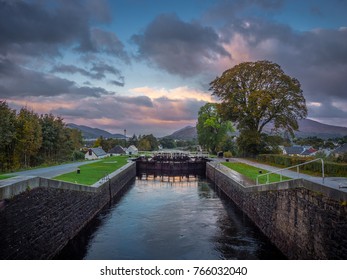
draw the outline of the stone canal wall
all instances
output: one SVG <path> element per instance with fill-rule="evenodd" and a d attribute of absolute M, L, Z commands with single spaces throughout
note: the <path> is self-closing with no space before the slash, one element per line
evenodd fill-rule
<path fill-rule="evenodd" d="M 347 193 L 336 190 L 333 190 L 321 185 L 315 184 L 301 179 L 261 186 L 246 187 L 235 181 L 212 164 L 208 163 L 206 170 L 207 177 L 216 183 L 214 184 L 237 204 L 253 221 L 270 240 L 290 259 L 347 259 Z"/>
<path fill-rule="evenodd" d="M 40 178 L 30 181 L 32 189 L 15 196 L 9 200 L 4 208 L 0 212 L 0 259 L 52 259 L 56 254 L 60 252 L 65 245 L 114 197 L 120 194 L 124 187 L 136 176 L 136 168 L 135 163 L 130 163 L 110 175 L 110 179 L 103 182 L 102 181 L 91 187 L 66 183 L 48 179 Z"/>

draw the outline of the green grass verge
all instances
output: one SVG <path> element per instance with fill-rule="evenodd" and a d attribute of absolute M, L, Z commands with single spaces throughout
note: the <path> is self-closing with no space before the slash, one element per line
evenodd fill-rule
<path fill-rule="evenodd" d="M 243 163 L 229 162 L 223 162 L 222 164 L 229 168 L 234 170 L 239 173 L 255 181 L 256 181 L 257 176 L 261 173 L 258 172 L 261 171 L 263 175 L 264 174 L 268 173 L 269 171 L 262 169 L 249 165 Z M 280 175 L 276 174 L 270 174 L 269 177 L 269 181 L 270 183 L 279 182 L 280 180 Z M 263 184 L 266 183 L 267 177 L 268 176 L 261 176 L 259 179 L 259 184 Z M 291 179 L 291 178 L 284 176 L 282 176 L 282 180 L 287 180 Z"/>
<path fill-rule="evenodd" d="M 93 162 L 89 164 L 80 166 L 80 175 L 76 171 L 60 175 L 52 179 L 63 181 L 86 185 L 92 185 L 98 181 L 102 178 L 123 166 L 127 163 L 128 156 L 112 156 L 114 157 L 109 157 L 101 160 L 97 162 Z"/>
<path fill-rule="evenodd" d="M 15 175 L 11 175 L 3 174 L 1 175 L 0 173 L 0 180 L 2 180 L 10 178 L 15 177 Z"/>

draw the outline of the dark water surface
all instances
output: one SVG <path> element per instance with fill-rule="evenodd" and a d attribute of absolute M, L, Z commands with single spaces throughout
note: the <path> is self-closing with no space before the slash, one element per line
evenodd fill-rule
<path fill-rule="evenodd" d="M 165 260 L 204 259 L 283 259 L 284 257 L 240 210 L 231 202 L 213 189 L 213 183 L 204 179 L 192 177 L 149 177 L 145 179 L 136 179 L 121 198 L 114 201 L 107 207 L 73 240 L 66 247 L 57 259 L 91 259 L 95 260 L 108 259 L 114 260 L 121 259 L 130 260 L 161 259 Z"/>

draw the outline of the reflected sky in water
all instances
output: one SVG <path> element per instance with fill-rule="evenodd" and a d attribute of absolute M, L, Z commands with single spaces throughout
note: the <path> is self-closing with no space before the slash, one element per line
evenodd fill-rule
<path fill-rule="evenodd" d="M 231 202 L 213 189 L 212 184 L 204 179 L 196 177 L 155 177 L 151 176 L 146 179 L 134 181 L 122 198 L 115 201 L 102 211 L 64 250 L 58 258 L 69 259 L 122 259 L 129 260 L 162 259 L 166 260 L 171 259 L 181 260 L 188 259 L 283 259 L 284 257 L 261 233 L 245 215 Z"/>

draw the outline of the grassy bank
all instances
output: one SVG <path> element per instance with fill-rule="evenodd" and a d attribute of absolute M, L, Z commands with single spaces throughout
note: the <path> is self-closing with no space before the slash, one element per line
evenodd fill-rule
<path fill-rule="evenodd" d="M 14 175 L 2 174 L 0 174 L 0 180 L 2 180 L 10 178 L 15 177 Z"/>
<path fill-rule="evenodd" d="M 260 169 L 256 167 L 242 163 L 234 162 L 223 162 L 222 164 L 229 168 L 234 170 L 239 173 L 255 181 L 256 183 L 256 179 L 259 174 L 260 174 L 259 171 L 261 171 L 263 175 L 264 174 L 268 173 L 269 171 L 262 169 Z M 269 177 L 269 182 L 271 183 L 280 181 L 280 175 L 274 174 L 270 174 Z M 261 176 L 259 179 L 259 184 L 263 184 L 266 183 L 267 177 L 268 176 Z M 291 178 L 284 176 L 282 176 L 282 180 L 287 180 L 291 179 Z"/>
<path fill-rule="evenodd" d="M 101 160 L 97 162 L 92 162 L 89 164 L 80 166 L 80 175 L 76 171 L 60 175 L 52 179 L 81 184 L 88 185 L 92 185 L 104 177 L 118 169 L 126 164 L 128 157 L 126 156 L 112 156 L 114 157 L 109 157 Z"/>

